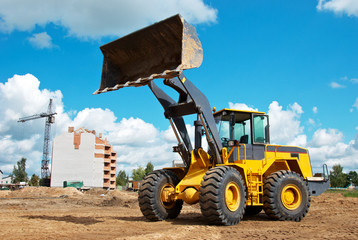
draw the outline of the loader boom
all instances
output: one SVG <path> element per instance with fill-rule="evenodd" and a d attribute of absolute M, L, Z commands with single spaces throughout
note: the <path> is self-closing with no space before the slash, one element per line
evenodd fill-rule
<path fill-rule="evenodd" d="M 205 95 L 189 80 L 181 73 L 178 77 L 164 80 L 164 84 L 176 90 L 179 94 L 179 99 L 177 103 L 163 91 L 158 88 L 153 81 L 149 83 L 149 87 L 162 105 L 164 109 L 166 118 L 173 119 L 174 123 L 182 138 L 186 147 L 187 153 L 180 153 L 183 155 L 190 156 L 192 148 L 187 130 L 184 121 L 182 117 L 186 115 L 197 114 L 198 118 L 201 122 L 201 125 L 204 126 L 204 130 L 213 159 L 217 164 L 221 164 L 223 162 L 221 157 L 222 145 L 212 112 L 211 111 L 211 107 L 209 102 Z M 199 142 L 199 137 L 201 140 L 201 128 L 198 127 L 195 137 L 195 142 Z M 189 166 L 190 160 L 187 158 L 183 159 Z M 201 145 L 197 144 L 196 145 L 195 149 L 201 148 Z"/>

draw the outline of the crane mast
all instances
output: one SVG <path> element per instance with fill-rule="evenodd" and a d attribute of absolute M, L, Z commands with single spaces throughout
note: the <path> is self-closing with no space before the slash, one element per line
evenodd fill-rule
<path fill-rule="evenodd" d="M 49 152 L 50 139 L 51 125 L 55 122 L 55 118 L 54 115 L 58 114 L 53 112 L 52 113 L 53 100 L 51 98 L 48 107 L 47 112 L 42 113 L 22 118 L 19 119 L 18 122 L 24 122 L 41 118 L 46 118 L 45 129 L 44 138 L 43 155 L 41 163 L 41 177 L 44 181 L 48 180 L 50 176 L 49 166 L 50 156 L 49 158 L 50 153 Z M 47 184 L 45 183 L 44 185 L 48 185 L 48 182 Z"/>

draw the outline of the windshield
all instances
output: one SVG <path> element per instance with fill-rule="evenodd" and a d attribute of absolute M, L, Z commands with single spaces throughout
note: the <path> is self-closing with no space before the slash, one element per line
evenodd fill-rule
<path fill-rule="evenodd" d="M 250 124 L 250 119 L 232 122 L 229 117 L 218 116 L 216 119 L 217 126 L 219 131 L 219 134 L 223 147 L 228 147 L 228 141 L 231 140 L 237 140 L 241 143 L 247 143 L 245 144 L 251 143 Z"/>

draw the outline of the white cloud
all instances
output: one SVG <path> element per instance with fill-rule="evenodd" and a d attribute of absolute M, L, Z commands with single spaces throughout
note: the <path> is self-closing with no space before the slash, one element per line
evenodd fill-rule
<path fill-rule="evenodd" d="M 171 129 L 161 131 L 152 124 L 144 121 L 138 118 L 124 118 L 119 121 L 113 112 L 109 109 L 93 108 L 86 108 L 80 111 L 71 111 L 68 113 L 64 111 L 61 91 L 56 91 L 52 92 L 46 89 L 40 90 L 40 81 L 34 76 L 30 74 L 22 75 L 15 75 L 4 83 L 0 83 L 0 114 L 2 117 L 0 120 L 0 169 L 6 174 L 10 174 L 17 161 L 23 157 L 27 158 L 27 173 L 33 173 L 40 174 L 40 166 L 42 154 L 43 142 L 43 135 L 45 124 L 44 119 L 39 119 L 21 123 L 16 122 L 21 117 L 37 114 L 46 111 L 50 98 L 53 98 L 56 114 L 56 122 L 52 128 L 57 135 L 61 134 L 67 130 L 68 126 L 73 126 L 77 129 L 83 127 L 103 134 L 114 147 L 118 154 L 118 162 L 129 174 L 133 168 L 140 166 L 145 166 L 147 162 L 151 161 L 157 168 L 165 166 L 171 166 L 172 159 L 180 159 L 178 154 L 172 152 L 172 146 L 176 145 L 176 141 L 170 133 Z M 193 131 L 194 127 L 188 125 L 189 135 L 193 137 Z M 74 117 L 72 121 L 69 115 Z"/>
<path fill-rule="evenodd" d="M 304 127 L 300 126 L 300 117 L 303 112 L 302 108 L 297 102 L 290 106 L 284 111 L 277 101 L 273 101 L 269 106 L 269 109 L 268 113 L 270 117 L 270 122 L 271 142 L 279 144 L 286 144 L 293 145 L 298 141 L 305 146 L 305 142 L 303 142 L 304 137 L 300 136 L 303 133 Z"/>
<path fill-rule="evenodd" d="M 316 123 L 314 120 L 315 119 L 309 118 L 308 122 L 309 124 L 314 126 Z"/>
<path fill-rule="evenodd" d="M 40 81 L 30 73 L 22 76 L 16 74 L 6 82 L 0 84 L 0 114 L 2 117 L 0 120 L 0 168 L 5 173 L 10 173 L 15 163 L 23 157 L 27 157 L 27 166 L 30 171 L 39 174 L 40 170 L 40 166 L 43 144 L 43 135 L 45 124 L 45 119 L 38 119 L 22 123 L 16 122 L 20 117 L 24 117 L 46 112 L 50 98 L 52 98 L 55 106 L 54 111 L 58 113 L 56 116 L 56 129 L 60 132 L 64 130 L 70 120 L 67 114 L 63 113 L 62 93 L 59 91 L 39 90 Z"/>
<path fill-rule="evenodd" d="M 88 108 L 79 111 L 64 112 L 61 91 L 52 91 L 41 89 L 39 80 L 30 73 L 22 76 L 16 75 L 4 83 L 0 83 L 0 113 L 1 117 L 0 122 L 0 168 L 6 175 L 12 171 L 14 164 L 23 157 L 27 158 L 27 172 L 39 174 L 43 143 L 44 120 L 35 120 L 23 123 L 17 123 L 18 118 L 43 112 L 47 110 L 49 98 L 53 98 L 56 113 L 56 123 L 53 127 L 54 132 L 58 135 L 66 131 L 68 126 L 82 127 L 102 133 L 114 147 L 118 154 L 118 169 L 123 169 L 130 173 L 132 169 L 144 165 L 150 161 L 158 168 L 171 165 L 172 161 L 180 159 L 179 155 L 172 152 L 172 146 L 176 144 L 176 140 L 170 128 L 161 131 L 154 125 L 137 118 L 123 118 L 119 121 L 114 113 L 110 109 Z M 272 142 L 280 144 L 294 145 L 309 148 L 313 167 L 318 167 L 327 162 L 330 168 L 333 164 L 341 163 L 345 168 L 358 169 L 358 135 L 346 145 L 343 141 L 343 134 L 335 129 L 318 129 L 309 142 L 300 121 L 303 111 L 302 107 L 297 103 L 290 105 L 285 109 L 274 100 L 269 107 Z M 188 125 L 187 127 L 193 144 L 194 126 Z M 203 140 L 204 150 L 208 144 Z M 72 120 L 69 115 L 73 116 Z"/>
<path fill-rule="evenodd" d="M 310 156 L 312 165 L 312 167 L 319 169 L 320 165 L 321 167 L 323 163 L 326 163 L 330 169 L 334 165 L 339 164 L 345 168 L 344 171 L 351 171 L 349 170 L 357 171 L 358 167 L 358 134 L 355 139 L 356 140 L 352 140 L 347 144 L 341 142 L 331 145 L 326 145 L 318 147 L 309 147 Z"/>
<path fill-rule="evenodd" d="M 331 82 L 330 85 L 330 87 L 334 89 L 340 88 L 344 88 L 347 86 L 338 83 L 336 82 Z"/>
<path fill-rule="evenodd" d="M 317 7 L 318 11 L 332 11 L 336 14 L 346 14 L 349 16 L 353 16 L 358 17 L 358 1 L 356 0 L 319 0 Z"/>
<path fill-rule="evenodd" d="M 310 142 L 310 146 L 315 147 L 328 146 L 332 146 L 342 141 L 343 139 L 343 134 L 336 129 L 319 129 L 313 134 L 312 141 Z"/>
<path fill-rule="evenodd" d="M 358 78 L 353 78 L 349 80 L 354 84 L 357 84 L 358 82 Z"/>
<path fill-rule="evenodd" d="M 357 109 L 358 111 L 358 96 L 357 99 L 356 98 L 354 105 L 353 103 L 353 107 Z"/>
<path fill-rule="evenodd" d="M 0 30 L 7 32 L 11 32 L 15 30 L 26 31 L 31 31 L 37 26 L 45 26 L 50 23 L 66 28 L 69 34 L 78 37 L 88 37 L 95 38 L 103 36 L 116 36 L 125 34 L 145 26 L 173 15 L 179 13 L 188 21 L 193 24 L 204 23 L 215 23 L 217 18 L 217 10 L 205 4 L 203 0 L 156 0 L 148 1 L 134 0 L 128 1 L 108 0 L 105 2 L 94 0 L 49 0 L 45 1 L 37 0 L 30 1 L 26 0 L 2 0 L 0 3 Z"/>
<path fill-rule="evenodd" d="M 42 32 L 42 33 L 33 34 L 32 37 L 28 38 L 28 41 L 35 47 L 39 49 L 49 49 L 55 47 L 55 46 L 52 42 L 52 38 L 46 32 Z"/>
<path fill-rule="evenodd" d="M 315 112 L 315 115 L 318 111 L 318 109 L 315 105 L 312 110 L 314 114 Z"/>
<path fill-rule="evenodd" d="M 256 108 L 251 107 L 243 103 L 235 103 L 229 102 L 229 108 L 232 109 L 243 110 L 254 111 L 258 111 L 258 109 Z"/>

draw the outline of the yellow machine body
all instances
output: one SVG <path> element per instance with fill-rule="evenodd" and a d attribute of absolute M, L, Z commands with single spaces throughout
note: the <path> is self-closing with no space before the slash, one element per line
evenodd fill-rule
<path fill-rule="evenodd" d="M 199 189 L 204 176 L 209 168 L 217 166 L 231 166 L 238 170 L 241 174 L 244 180 L 248 193 L 246 205 L 255 206 L 263 206 L 263 180 L 272 173 L 282 170 L 286 170 L 295 172 L 299 174 L 305 179 L 312 177 L 312 170 L 308 150 L 300 147 L 268 144 L 263 144 L 264 150 L 264 157 L 261 159 L 247 159 L 246 148 L 247 144 L 237 142 L 236 145 L 231 147 L 230 151 L 224 146 L 222 153 L 223 164 L 213 164 L 209 154 L 200 148 L 196 153 L 194 149 L 191 154 L 191 164 L 189 170 L 185 174 L 185 168 L 166 168 L 176 173 L 181 180 L 174 190 L 173 187 L 171 194 L 171 200 L 175 200 L 180 199 L 189 204 L 193 204 L 199 202 Z M 264 115 L 264 112 L 245 111 L 232 109 L 225 109 L 217 112 L 226 111 L 231 112 Z M 230 157 L 234 154 L 235 149 L 238 156 L 236 161 L 230 162 Z M 240 155 L 245 157 L 240 159 Z"/>
<path fill-rule="evenodd" d="M 203 49 L 194 27 L 188 23 L 178 14 L 169 18 L 142 29 L 104 45 L 100 48 L 103 54 L 103 67 L 100 87 L 94 94 L 112 91 L 128 87 L 148 86 L 164 109 L 164 115 L 169 121 L 178 143 L 173 149 L 182 158 L 184 167 L 167 168 L 154 171 L 145 177 L 139 191 L 139 205 L 144 217 L 153 221 L 172 219 L 178 216 L 182 208 L 183 202 L 190 204 L 200 203 L 201 210 L 206 219 L 214 224 L 225 225 L 235 225 L 242 219 L 244 214 L 258 213 L 263 209 L 268 216 L 274 219 L 299 221 L 307 214 L 310 203 L 310 196 L 318 196 L 329 187 L 328 170 L 319 176 L 312 176 L 311 165 L 308 150 L 300 147 L 270 144 L 269 117 L 263 112 L 228 109 L 212 112 L 208 98 L 184 75 L 183 70 L 200 67 L 203 59 Z M 194 123 L 194 143 L 193 145 L 183 116 L 196 115 Z M 177 101 L 154 83 L 154 79 L 163 79 L 163 84 L 176 92 L 180 96 Z M 202 137 L 206 138 L 208 149 L 203 150 Z"/>

